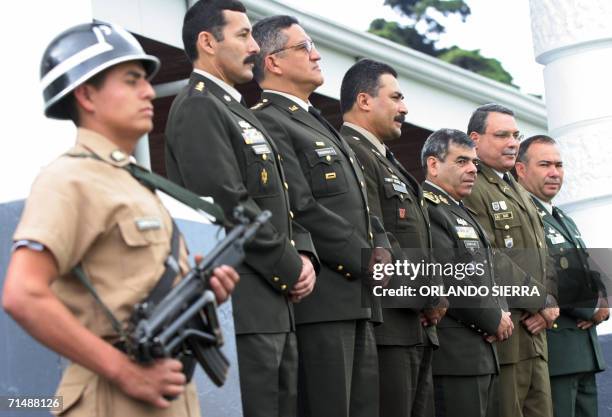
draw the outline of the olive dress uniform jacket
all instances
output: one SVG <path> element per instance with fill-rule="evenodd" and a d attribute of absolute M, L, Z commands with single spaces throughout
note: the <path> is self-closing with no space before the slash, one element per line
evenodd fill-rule
<path fill-rule="evenodd" d="M 502 265 L 503 256 L 495 256 L 497 275 L 507 285 L 509 280 L 524 281 L 533 280 L 538 286 L 541 300 L 537 300 L 544 308 L 546 293 L 556 296 L 554 277 L 547 274 L 547 250 L 541 220 L 527 192 L 509 175 L 511 184 L 506 183 L 493 169 L 481 162 L 478 168 L 478 175 L 471 194 L 462 201 L 478 215 L 476 219 L 485 231 L 489 240 L 495 249 L 502 250 L 512 262 L 506 262 Z M 519 321 L 522 311 L 512 308 L 516 305 L 523 306 L 508 298 L 514 325 L 513 335 L 507 340 L 498 344 L 499 364 L 512 364 L 530 358 L 540 357 L 547 360 L 546 332 L 542 332 L 532 336 Z M 534 307 L 535 312 L 540 308 Z"/>
<path fill-rule="evenodd" d="M 394 164 L 377 150 L 363 134 L 347 125 L 343 125 L 340 131 L 355 153 L 362 166 L 366 181 L 370 213 L 382 219 L 394 256 L 395 260 L 410 260 L 416 256 L 424 260 L 430 255 L 431 241 L 428 215 L 420 185 L 401 165 Z M 437 344 L 435 325 L 424 329 L 418 317 L 419 311 L 431 300 L 420 297 L 409 304 L 410 308 L 387 308 L 383 310 L 383 324 L 375 328 L 377 345 L 411 346 Z M 418 284 L 428 286 L 435 284 L 423 276 L 419 281 L 415 281 L 407 285 Z M 407 284 L 405 279 L 392 279 L 389 286 Z M 412 259 L 415 263 L 421 259 Z"/>
<path fill-rule="evenodd" d="M 478 296 L 462 297 L 461 301 L 454 297 L 449 297 L 449 307 L 445 316 L 438 325 L 439 349 L 434 352 L 433 371 L 434 376 L 439 375 L 471 376 L 476 375 L 498 374 L 499 368 L 495 345 L 484 340 L 484 334 L 495 335 L 500 322 L 502 309 L 507 310 L 505 299 L 490 295 L 482 297 Z M 466 264 L 473 263 L 481 266 L 484 273 L 456 281 L 453 277 L 445 278 L 445 285 L 457 287 L 464 285 L 492 287 L 495 283 L 492 249 L 485 232 L 475 219 L 475 214 L 457 204 L 448 194 L 432 184 L 425 182 L 423 188 L 428 207 L 435 258 L 438 263 Z M 457 306 L 455 302 L 462 304 Z"/>
<path fill-rule="evenodd" d="M 550 377 L 588 372 L 598 372 L 606 369 L 595 325 L 586 330 L 579 329 L 576 325 L 578 320 L 590 320 L 594 313 L 600 293 L 605 297 L 606 291 L 598 272 L 590 269 L 588 260 L 589 256 L 579 231 L 573 220 L 557 207 L 553 207 L 553 214 L 549 213 L 537 198 L 532 198 L 543 221 L 547 245 L 557 273 L 558 289 L 558 299 L 561 310 L 553 328 L 547 331 Z"/>
<path fill-rule="evenodd" d="M 321 262 L 321 270 L 312 294 L 295 306 L 297 324 L 362 319 L 371 319 L 371 310 L 362 299 L 362 250 L 372 248 L 374 236 L 370 222 L 364 177 L 354 154 L 345 141 L 338 138 L 315 117 L 289 99 L 278 94 L 264 92 L 261 101 L 253 107 L 254 112 L 276 142 L 286 170 L 292 209 L 298 222 L 310 232 Z"/>
<path fill-rule="evenodd" d="M 247 246 L 245 262 L 238 269 L 241 279 L 232 296 L 236 334 L 275 333 L 294 330 L 293 308 L 287 296 L 299 276 L 303 264 L 297 250 L 316 254 L 309 233 L 292 221 L 284 174 L 274 143 L 251 111 L 225 92 L 219 85 L 200 74 L 193 72 L 188 84 L 176 97 L 171 108 L 166 129 L 166 163 L 168 178 L 202 196 L 210 196 L 223 208 L 228 219 L 232 219 L 232 211 L 239 203 L 255 214 L 268 209 L 273 215 L 268 223 L 262 226 L 254 238 Z"/>
<path fill-rule="evenodd" d="M 107 305 L 119 322 L 126 323 L 136 303 L 142 301 L 157 283 L 165 268 L 165 262 L 171 250 L 172 222 L 171 217 L 155 193 L 141 184 L 124 167 L 129 164 L 128 156 L 109 140 L 94 131 L 78 128 L 76 145 L 68 154 L 94 155 L 98 158 L 62 156 L 43 169 L 33 185 L 14 237 L 15 241 L 28 240 L 40 243 L 52 254 L 57 264 L 59 276 L 52 284 L 52 290 L 82 325 L 95 334 L 110 343 L 117 341 L 119 337 L 107 316 L 78 278 L 71 271 L 80 263 L 103 303 Z M 170 403 L 170 408 L 160 409 L 127 396 L 114 383 L 75 363 L 70 363 L 64 371 L 56 395 L 63 398 L 62 409 L 57 411 L 58 415 L 71 417 L 108 416 L 160 417 L 164 416 L 183 417 L 200 415 L 197 393 L 193 383 L 187 385 L 184 393 Z M 182 276 L 189 271 L 187 250 L 181 238 L 179 262 Z"/>

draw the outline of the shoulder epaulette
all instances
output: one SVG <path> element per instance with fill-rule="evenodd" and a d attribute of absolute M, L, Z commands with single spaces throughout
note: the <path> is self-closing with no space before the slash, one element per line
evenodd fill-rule
<path fill-rule="evenodd" d="M 439 204 L 441 201 L 437 195 L 430 191 L 424 191 L 423 194 L 424 197 L 431 202 L 435 204 Z"/>
<path fill-rule="evenodd" d="M 203 94 L 207 91 L 205 83 L 203 81 L 199 81 L 191 88 L 189 88 L 188 93 L 189 96 L 199 95 Z"/>

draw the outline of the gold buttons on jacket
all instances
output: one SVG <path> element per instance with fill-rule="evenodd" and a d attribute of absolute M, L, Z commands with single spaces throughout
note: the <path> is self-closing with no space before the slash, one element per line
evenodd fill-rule
<path fill-rule="evenodd" d="M 291 211 L 289 211 L 289 212 L 291 219 L 294 219 L 294 213 Z"/>
<path fill-rule="evenodd" d="M 504 227 L 505 230 L 508 230 L 510 228 L 508 224 L 507 223 Z"/>
<path fill-rule="evenodd" d="M 292 246 L 295 246 L 295 241 L 293 240 L 289 241 L 291 242 Z"/>
<path fill-rule="evenodd" d="M 281 290 L 284 291 L 288 288 L 286 284 L 282 284 L 281 286 Z"/>
<path fill-rule="evenodd" d="M 277 282 L 281 279 L 277 276 L 273 276 L 273 278 L 272 278 L 274 282 Z"/>
<path fill-rule="evenodd" d="M 350 273 L 346 273 L 345 276 L 346 278 L 350 278 L 351 276 L 351 274 Z"/>
<path fill-rule="evenodd" d="M 370 232 L 369 235 L 370 239 L 373 240 L 373 236 L 374 237 L 372 232 Z"/>
<path fill-rule="evenodd" d="M 286 190 L 288 190 L 289 187 L 287 182 L 285 181 L 283 184 Z"/>
<path fill-rule="evenodd" d="M 338 271 L 342 271 L 344 269 L 343 265 L 338 265 L 337 268 Z"/>

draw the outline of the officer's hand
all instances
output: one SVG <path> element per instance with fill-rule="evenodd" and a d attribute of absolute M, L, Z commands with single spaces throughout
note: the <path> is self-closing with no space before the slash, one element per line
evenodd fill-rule
<path fill-rule="evenodd" d="M 552 329 L 554 322 L 558 317 L 560 313 L 559 308 L 557 307 L 548 307 L 539 311 L 539 314 L 544 318 L 546 322 L 546 326 L 548 329 Z"/>
<path fill-rule="evenodd" d="M 291 301 L 295 303 L 300 301 L 303 298 L 307 296 L 313 291 L 316 281 L 316 275 L 314 267 L 309 257 L 301 254 L 300 257 L 302 261 L 302 267 L 300 275 L 292 290 L 290 291 Z"/>
<path fill-rule="evenodd" d="M 547 323 L 543 316 L 539 312 L 531 315 L 522 321 L 523 324 L 531 334 L 537 334 L 546 329 Z"/>
<path fill-rule="evenodd" d="M 129 396 L 149 403 L 160 408 L 165 408 L 169 407 L 170 403 L 165 397 L 175 397 L 184 392 L 186 382 L 186 378 L 182 370 L 182 363 L 174 359 L 161 359 L 155 360 L 150 366 L 142 366 L 131 361 L 126 357 L 126 364 L 120 368 L 119 375 L 113 380 L 123 392 Z"/>
<path fill-rule="evenodd" d="M 609 316 L 610 316 L 608 300 L 604 297 L 600 297 L 599 300 L 599 308 L 597 312 L 595 313 L 591 319 L 596 325 L 600 324 L 603 321 L 608 320 Z"/>
<path fill-rule="evenodd" d="M 494 338 L 498 341 L 503 341 L 509 338 L 512 334 L 514 326 L 511 317 L 511 313 L 509 312 L 502 311 L 502 315 Z"/>
<path fill-rule="evenodd" d="M 577 327 L 581 329 L 586 330 L 596 324 L 593 321 L 589 320 L 578 320 L 577 323 Z"/>
<path fill-rule="evenodd" d="M 385 265 L 393 262 L 393 258 L 390 251 L 387 248 L 377 247 L 373 248 L 368 267 L 368 273 L 371 278 L 374 274 L 374 264 L 380 264 Z M 380 280 L 373 280 L 372 285 L 381 285 L 384 287 L 386 287 L 393 275 L 386 275 Z M 384 271 L 384 267 L 382 270 Z"/>
<path fill-rule="evenodd" d="M 226 300 L 233 291 L 239 280 L 239 275 L 234 268 L 223 264 L 222 266 L 218 267 L 213 270 L 213 274 L 210 279 L 210 285 L 216 297 L 217 303 L 220 304 Z"/>

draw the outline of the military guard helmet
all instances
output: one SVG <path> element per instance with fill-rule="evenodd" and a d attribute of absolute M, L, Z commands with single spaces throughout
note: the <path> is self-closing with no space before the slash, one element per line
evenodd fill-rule
<path fill-rule="evenodd" d="M 47 117 L 59 119 L 69 119 L 69 113 L 66 108 L 66 97 L 80 85 L 95 75 L 112 66 L 127 61 L 138 60 L 143 63 L 148 79 L 152 78 L 160 67 L 160 62 L 156 57 L 146 54 L 134 36 L 119 26 L 112 24 L 94 22 L 75 26 L 63 32 L 53 39 L 45 51 L 41 62 L 40 73 L 44 99 L 44 110 Z"/>

